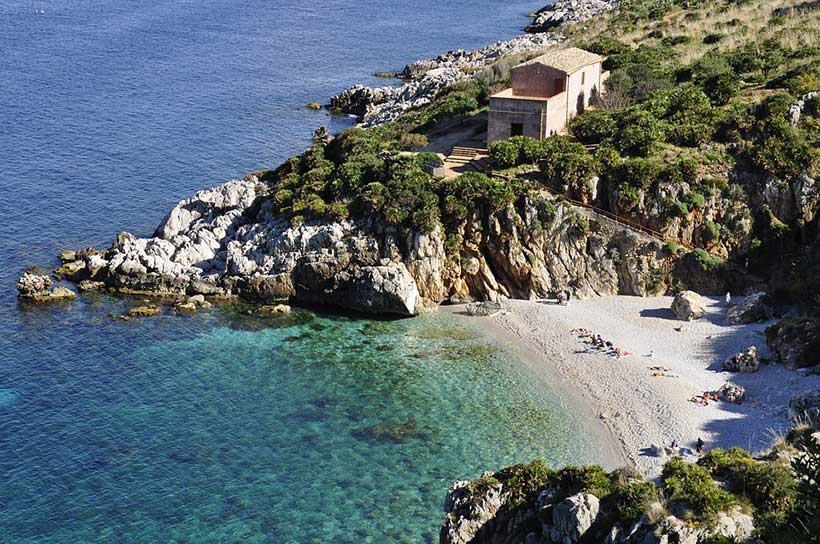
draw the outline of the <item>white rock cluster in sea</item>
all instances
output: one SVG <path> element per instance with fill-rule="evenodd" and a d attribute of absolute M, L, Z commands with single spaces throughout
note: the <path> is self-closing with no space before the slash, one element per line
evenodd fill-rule
<path fill-rule="evenodd" d="M 620 5 L 620 0 L 558 0 L 558 1 L 539 10 L 535 15 L 532 23 L 526 28 L 530 32 L 544 32 L 561 25 L 585 21 L 601 15 L 616 8 Z"/>

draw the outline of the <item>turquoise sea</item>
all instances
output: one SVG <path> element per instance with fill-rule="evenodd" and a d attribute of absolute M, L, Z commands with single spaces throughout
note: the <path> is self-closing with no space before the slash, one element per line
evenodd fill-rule
<path fill-rule="evenodd" d="M 108 244 L 119 229 L 147 235 L 172 205 L 198 189 L 279 162 L 305 146 L 313 129 L 325 124 L 338 131 L 351 121 L 303 109 L 356 81 L 375 82 L 371 74 L 456 47 L 475 47 L 516 33 L 536 5 L 522 0 L 455 2 L 236 0 L 5 0 L 0 8 L 0 394 L 0 543 L 179 543 L 436 542 L 446 488 L 455 480 L 474 477 L 484 470 L 542 456 L 554 464 L 595 460 L 595 450 L 556 391 L 526 366 L 442 312 L 410 320 L 376 320 L 303 310 L 266 320 L 251 316 L 244 305 L 219 307 L 187 318 L 170 315 L 128 323 L 109 318 L 137 301 L 98 294 L 57 306 L 19 305 L 13 283 L 28 265 L 53 266 L 59 249 Z"/>

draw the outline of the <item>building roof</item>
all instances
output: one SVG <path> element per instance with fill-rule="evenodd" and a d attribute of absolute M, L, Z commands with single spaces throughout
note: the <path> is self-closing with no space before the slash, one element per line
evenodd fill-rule
<path fill-rule="evenodd" d="M 519 100 L 526 101 L 547 102 L 555 97 L 534 96 L 524 95 L 516 95 L 512 88 L 507 88 L 490 96 L 490 98 L 497 98 Z"/>
<path fill-rule="evenodd" d="M 567 73 L 572 73 L 583 67 L 594 63 L 604 61 L 602 56 L 575 47 L 571 47 L 547 53 L 522 64 L 520 66 L 535 64 L 542 64 Z"/>

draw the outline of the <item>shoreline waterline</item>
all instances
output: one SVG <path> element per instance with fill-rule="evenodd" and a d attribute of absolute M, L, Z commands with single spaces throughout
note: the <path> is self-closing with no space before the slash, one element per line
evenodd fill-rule
<path fill-rule="evenodd" d="M 764 357 L 768 352 L 763 332 L 770 322 L 731 326 L 725 319 L 725 305 L 717 299 L 710 299 L 706 317 L 697 321 L 687 322 L 676 320 L 669 309 L 672 297 L 638 297 L 617 295 L 573 301 L 567 306 L 528 300 L 508 300 L 506 311 L 487 318 L 467 317 L 492 340 L 501 345 L 511 345 L 522 358 L 558 387 L 571 403 L 598 423 L 599 430 L 616 443 L 619 454 L 648 477 L 657 477 L 666 458 L 655 454 L 655 447 L 668 446 L 674 442 L 693 451 L 697 438 L 705 439 L 707 449 L 741 447 L 753 451 L 767 449 L 778 434 L 784 434 L 790 427 L 786 406 L 798 379 L 801 387 L 820 387 L 820 376 L 799 378 L 779 364 L 764 364 L 756 373 L 736 373 L 724 371 L 722 364 L 727 357 L 754 345 Z M 715 391 L 729 381 L 746 389 L 747 400 L 740 404 L 712 402 L 704 406 L 690 400 L 706 391 Z M 589 329 L 630 354 L 625 357 L 615 357 L 587 347 L 577 329 Z"/>
<path fill-rule="evenodd" d="M 502 326 L 496 318 L 472 317 L 463 312 L 463 306 L 442 306 L 438 309 L 454 316 L 459 324 L 482 333 L 487 340 L 497 345 L 506 352 L 514 356 L 517 361 L 528 368 L 536 379 L 542 380 L 559 393 L 566 409 L 575 416 L 580 423 L 579 432 L 584 432 L 592 436 L 597 447 L 594 462 L 609 470 L 633 464 L 629 459 L 626 446 L 621 442 L 608 422 L 600 418 L 594 402 L 587 391 L 573 383 L 570 378 L 553 365 L 546 361 L 546 355 L 533 344 L 521 336 Z"/>

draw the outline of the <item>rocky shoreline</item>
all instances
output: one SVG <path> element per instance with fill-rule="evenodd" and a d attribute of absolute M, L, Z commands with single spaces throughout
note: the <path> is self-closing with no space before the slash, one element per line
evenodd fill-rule
<path fill-rule="evenodd" d="M 540 210 L 548 201 L 526 201 L 522 209 L 512 205 L 482 217 L 469 215 L 458 228 L 462 243 L 458 250 L 446 250 L 441 228 L 425 234 L 372 220 L 310 221 L 294 226 L 272 211 L 271 187 L 262 173 L 202 191 L 178 204 L 165 218 L 151 237 L 139 238 L 123 231 L 108 249 L 63 252 L 62 266 L 54 272 L 84 290 L 107 289 L 119 293 L 178 297 L 200 295 L 219 299 L 237 297 L 264 304 L 288 303 L 335 306 L 366 313 L 411 316 L 442 303 L 510 298 L 543 298 L 558 290 L 571 290 L 578 297 L 620 293 L 646 295 L 666 288 L 652 280 L 670 267 L 670 258 L 658 240 L 596 220 L 593 227 L 571 206 L 559 203 L 548 219 Z M 47 296 L 52 284 L 28 272 L 17 286 L 23 299 Z"/>
<path fill-rule="evenodd" d="M 619 0 L 559 0 L 532 14 L 533 21 L 526 29 L 529 33 L 507 40 L 502 40 L 476 50 L 452 50 L 433 59 L 424 59 L 409 64 L 396 75 L 407 81 L 399 86 L 370 87 L 359 84 L 344 90 L 331 98 L 328 107 L 332 111 L 355 115 L 361 126 L 368 127 L 385 124 L 397 119 L 403 112 L 429 104 L 444 90 L 457 83 L 472 80 L 503 56 L 535 54 L 564 41 L 559 27 L 564 24 L 578 23 L 598 16 L 619 6 Z"/>

